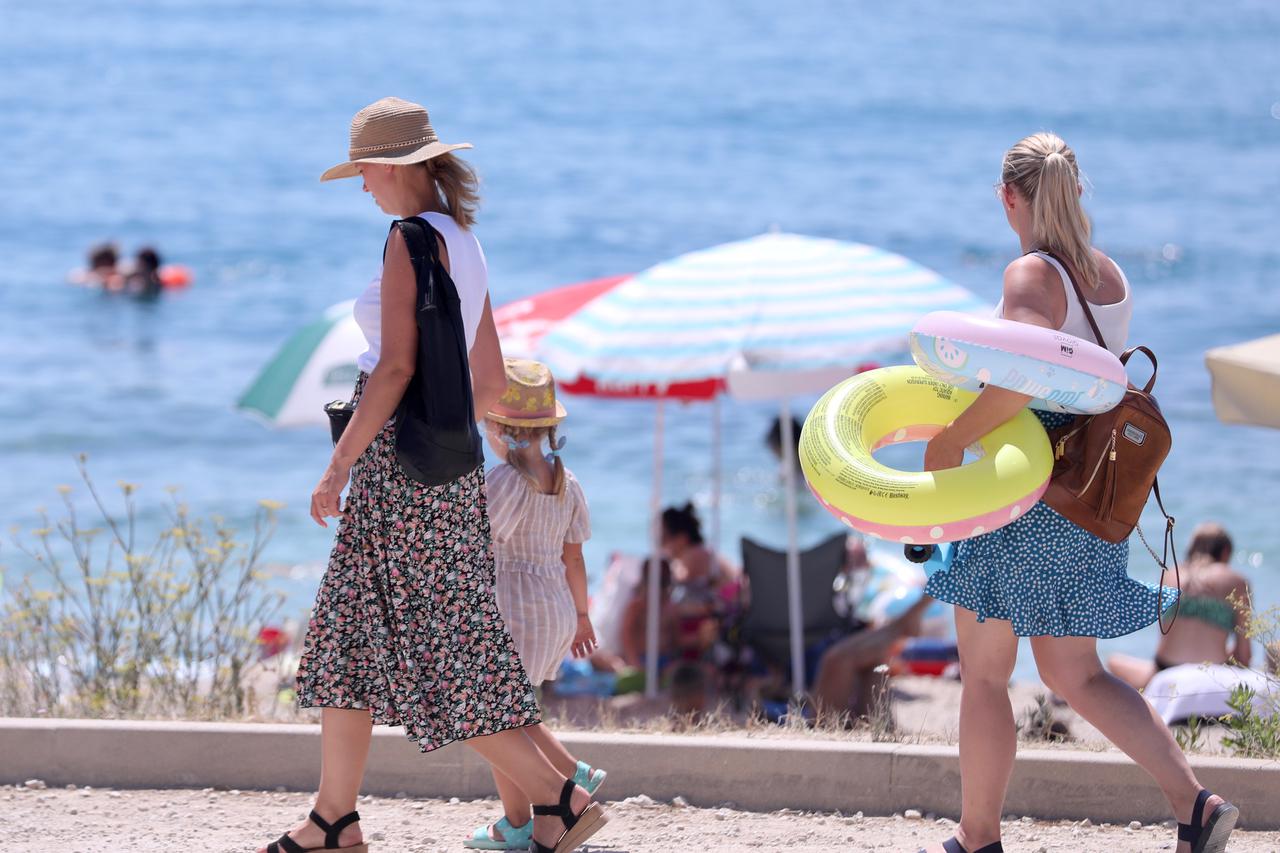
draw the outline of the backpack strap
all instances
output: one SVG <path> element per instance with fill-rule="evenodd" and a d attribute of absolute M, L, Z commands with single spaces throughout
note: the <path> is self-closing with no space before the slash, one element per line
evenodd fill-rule
<path fill-rule="evenodd" d="M 1178 562 L 1176 546 L 1172 538 L 1176 519 L 1169 515 L 1163 504 L 1159 487 L 1158 476 L 1153 481 L 1152 493 L 1165 520 L 1165 527 L 1162 558 L 1156 560 L 1162 569 L 1158 583 L 1157 600 L 1157 622 L 1162 634 L 1167 634 L 1175 623 L 1180 609 L 1181 597 L 1180 567 Z M 1171 563 L 1175 576 L 1175 588 L 1179 594 L 1172 608 L 1172 615 L 1166 625 L 1163 616 L 1165 608 L 1163 604 L 1163 581 Z M 1154 558 L 1157 556 L 1146 540 L 1139 523 L 1136 528 L 1143 543 Z"/>
<path fill-rule="evenodd" d="M 1071 274 L 1070 270 L 1064 260 L 1051 251 L 1042 248 L 1033 251 L 1045 255 L 1057 262 L 1061 267 L 1076 295 L 1098 344 L 1107 350 L 1108 347 L 1086 299 L 1080 287 Z"/>
<path fill-rule="evenodd" d="M 1147 346 L 1139 345 L 1130 348 L 1123 353 L 1119 359 L 1126 366 L 1131 356 L 1136 352 L 1141 352 L 1148 358 L 1152 365 L 1153 370 L 1150 378 L 1142 390 L 1145 393 L 1150 394 L 1155 384 L 1158 371 L 1158 364 L 1153 352 Z"/>

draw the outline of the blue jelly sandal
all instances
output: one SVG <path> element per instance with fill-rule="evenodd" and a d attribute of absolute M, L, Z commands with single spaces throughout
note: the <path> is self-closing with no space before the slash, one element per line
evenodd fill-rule
<path fill-rule="evenodd" d="M 594 795 L 604 782 L 607 776 L 607 772 L 601 769 L 595 769 L 585 762 L 578 760 L 573 780 L 576 784 Z"/>
<path fill-rule="evenodd" d="M 463 846 L 470 849 L 487 850 L 527 850 L 532 839 L 533 821 L 531 820 L 516 828 L 504 816 L 495 823 L 476 828 L 468 839 L 463 842 Z M 496 838 L 495 834 L 501 834 L 502 838 Z"/>

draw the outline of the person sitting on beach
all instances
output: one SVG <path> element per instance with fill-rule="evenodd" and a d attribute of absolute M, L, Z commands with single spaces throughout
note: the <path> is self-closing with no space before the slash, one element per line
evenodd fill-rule
<path fill-rule="evenodd" d="M 617 657 L 610 668 L 617 672 L 624 667 L 643 669 L 645 665 L 647 644 L 648 589 L 653 561 L 645 560 L 639 579 L 633 588 L 623 611 L 619 634 L 620 646 Z M 662 559 L 656 562 L 659 567 L 659 672 L 670 659 L 674 648 L 674 616 L 671 605 L 672 573 L 670 560 Z"/>
<path fill-rule="evenodd" d="M 887 687 L 887 674 L 879 667 L 889 663 L 900 641 L 921 633 L 923 613 L 934 600 L 924 595 L 903 613 L 878 624 L 864 621 L 857 616 L 847 591 L 862 587 L 862 577 L 872 569 L 865 544 L 859 536 L 849 536 L 845 564 L 835 583 L 835 610 L 849 620 L 851 633 L 833 643 L 822 653 L 811 693 L 818 725 L 850 725 L 871 716 L 876 699 Z"/>
<path fill-rule="evenodd" d="M 114 243 L 104 242 L 91 247 L 87 254 L 87 268 L 74 271 L 68 276 L 71 283 L 88 287 L 94 287 L 110 292 L 122 290 L 124 277 L 119 267 L 119 249 Z"/>
<path fill-rule="evenodd" d="M 1220 664 L 1232 662 L 1248 668 L 1252 659 L 1251 643 L 1248 636 L 1250 589 L 1247 579 L 1229 566 L 1233 550 L 1232 540 L 1226 530 L 1217 523 L 1203 523 L 1194 530 L 1184 561 L 1183 588 L 1178 614 L 1168 632 L 1161 637 L 1152 662 L 1117 653 L 1108 659 L 1108 667 L 1113 674 L 1139 689 L 1143 689 L 1157 672 L 1182 664 Z"/>
<path fill-rule="evenodd" d="M 741 581 L 738 568 L 725 560 L 706 544 L 701 531 L 701 523 L 692 504 L 681 507 L 669 507 L 663 511 L 661 519 L 661 544 L 664 554 L 671 560 L 673 579 L 671 599 L 677 625 L 678 656 L 687 661 L 701 660 L 720 638 L 721 620 L 737 597 Z"/>

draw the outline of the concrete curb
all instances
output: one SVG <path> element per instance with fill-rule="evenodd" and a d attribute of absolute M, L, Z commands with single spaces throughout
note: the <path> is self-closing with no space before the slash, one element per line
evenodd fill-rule
<path fill-rule="evenodd" d="M 605 797 L 617 799 L 642 793 L 662 802 L 681 795 L 694 806 L 732 805 L 753 811 L 792 809 L 883 815 L 913 808 L 955 818 L 960 806 L 958 754 L 954 747 L 718 736 L 679 736 L 569 733 L 561 737 L 573 754 L 610 772 Z M 319 726 L 292 724 L 222 724 L 185 722 L 0 719 L 0 783 L 11 784 L 38 777 L 51 785 L 73 784 L 123 788 L 207 787 L 249 789 L 310 789 L 319 775 Z M 1005 812 L 1048 819 L 1090 819 L 1097 823 L 1158 822 L 1170 817 L 1160 792 L 1145 773 L 1119 754 L 1065 750 L 1024 750 L 1019 753 Z M 494 795 L 487 767 L 471 749 L 455 744 L 424 756 L 396 729 L 376 729 L 364 789 L 372 794 L 473 798 Z M 1229 797 L 1242 811 L 1241 826 L 1253 830 L 1280 830 L 1280 762 L 1195 756 L 1191 762 L 1202 784 Z"/>

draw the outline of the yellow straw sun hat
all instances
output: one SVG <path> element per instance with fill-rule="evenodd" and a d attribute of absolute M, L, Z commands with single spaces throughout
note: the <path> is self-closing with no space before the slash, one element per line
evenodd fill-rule
<path fill-rule="evenodd" d="M 321 182 L 359 175 L 358 164 L 363 163 L 402 165 L 417 163 L 457 150 L 473 148 L 470 143 L 447 144 L 440 141 L 430 123 L 426 107 L 394 97 L 387 97 L 367 106 L 355 114 L 350 128 L 349 160 L 330 168 L 321 175 Z"/>
<path fill-rule="evenodd" d="M 549 369 L 539 361 L 509 358 L 504 359 L 507 381 L 507 389 L 499 400 L 486 414 L 487 419 L 503 424 L 520 427 L 542 427 L 555 425 L 566 417 L 566 410 L 556 397 L 555 382 Z"/>

